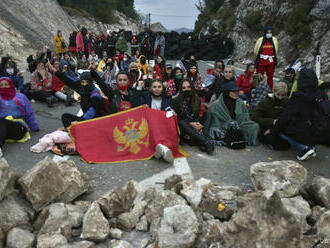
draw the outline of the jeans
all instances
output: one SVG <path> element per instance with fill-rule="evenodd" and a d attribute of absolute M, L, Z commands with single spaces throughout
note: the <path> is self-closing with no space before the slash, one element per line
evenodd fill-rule
<path fill-rule="evenodd" d="M 280 137 L 285 140 L 289 143 L 300 152 L 301 151 L 309 147 L 307 146 L 299 143 L 287 136 L 282 133 L 281 132 Z"/>

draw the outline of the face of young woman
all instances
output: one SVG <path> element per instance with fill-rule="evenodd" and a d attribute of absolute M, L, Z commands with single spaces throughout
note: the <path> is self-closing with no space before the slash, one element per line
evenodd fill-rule
<path fill-rule="evenodd" d="M 117 84 L 123 86 L 128 85 L 128 79 L 127 75 L 121 74 L 119 76 L 118 74 L 117 83 Z"/>
<path fill-rule="evenodd" d="M 151 91 L 154 95 L 159 96 L 160 96 L 163 90 L 163 86 L 161 82 L 155 81 L 157 82 L 154 82 L 151 86 Z"/>
<path fill-rule="evenodd" d="M 45 65 L 43 63 L 40 63 L 37 65 L 37 69 L 40 70 L 45 70 Z"/>
<path fill-rule="evenodd" d="M 159 65 L 162 61 L 162 59 L 159 55 L 157 58 L 157 63 L 159 63 Z"/>
<path fill-rule="evenodd" d="M 197 73 L 197 67 L 194 66 L 190 68 L 190 72 L 193 76 L 194 75 Z"/>
<path fill-rule="evenodd" d="M 6 80 L 2 80 L 1 82 L 0 80 L 0 88 L 10 88 L 10 86 L 9 82 L 5 81 Z"/>
<path fill-rule="evenodd" d="M 167 68 L 166 71 L 168 75 L 171 75 L 172 72 L 172 68 Z"/>
<path fill-rule="evenodd" d="M 231 91 L 230 90 L 229 95 L 232 99 L 237 99 L 239 96 L 239 91 Z"/>
<path fill-rule="evenodd" d="M 60 63 L 59 61 L 55 61 L 54 63 L 54 67 L 57 71 L 58 69 L 59 71 Z"/>
<path fill-rule="evenodd" d="M 255 71 L 255 66 L 253 65 L 251 65 L 248 70 L 251 74 L 252 73 Z"/>
<path fill-rule="evenodd" d="M 286 99 L 287 97 L 287 92 L 277 92 L 275 93 L 274 94 L 275 98 L 279 100 Z"/>
<path fill-rule="evenodd" d="M 190 85 L 188 81 L 184 81 L 182 84 L 182 91 L 190 91 L 191 89 Z"/>
<path fill-rule="evenodd" d="M 224 77 L 228 80 L 233 78 L 233 70 L 228 68 L 227 67 L 224 71 Z"/>

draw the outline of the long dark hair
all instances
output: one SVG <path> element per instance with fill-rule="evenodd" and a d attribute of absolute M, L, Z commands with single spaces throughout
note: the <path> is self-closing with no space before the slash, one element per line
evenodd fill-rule
<path fill-rule="evenodd" d="M 182 92 L 183 92 L 182 87 L 182 86 L 184 82 L 188 82 L 190 86 L 191 90 L 191 96 L 188 102 L 192 109 L 192 111 L 194 114 L 199 113 L 200 109 L 199 98 L 197 94 L 195 89 L 194 84 L 191 80 L 187 79 L 183 79 L 182 83 L 179 88 L 179 94 L 177 98 L 179 103 L 179 106 L 180 114 L 183 114 L 184 112 L 184 103 L 183 105 L 184 100 Z"/>
<path fill-rule="evenodd" d="M 194 82 L 195 82 L 199 73 L 198 67 L 197 64 L 190 64 L 187 71 L 187 77 Z M 190 71 L 190 70 L 192 67 L 196 67 L 196 71 L 197 71 L 195 75 L 192 75 Z"/>

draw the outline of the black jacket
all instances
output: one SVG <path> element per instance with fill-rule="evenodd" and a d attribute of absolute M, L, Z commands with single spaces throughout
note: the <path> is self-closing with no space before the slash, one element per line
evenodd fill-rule
<path fill-rule="evenodd" d="M 288 105 L 280 116 L 273 129 L 274 134 L 278 134 L 283 133 L 298 142 L 307 145 L 315 145 L 319 143 L 320 137 L 318 134 L 317 126 L 318 110 L 319 106 L 315 99 L 324 98 L 324 94 L 318 89 L 318 81 L 314 71 L 308 69 L 302 69 L 298 79 L 298 91 L 293 93 Z"/>
<path fill-rule="evenodd" d="M 152 93 L 151 95 L 150 91 L 144 90 L 139 90 L 133 89 L 133 93 L 132 97 L 131 102 L 133 106 L 134 107 L 146 104 L 147 106 L 151 108 L 152 100 Z M 164 112 L 167 107 L 171 107 L 172 103 L 172 98 L 166 95 L 166 93 L 163 93 L 162 95 L 161 110 Z"/>
<path fill-rule="evenodd" d="M 118 89 L 113 89 L 108 85 L 104 82 L 104 80 L 100 78 L 99 74 L 94 70 L 91 70 L 90 72 L 93 78 L 104 94 L 109 99 L 110 103 L 109 107 L 107 111 L 107 114 L 111 114 L 116 113 L 119 111 L 120 104 L 123 99 L 124 96 L 124 100 L 130 102 L 132 101 L 133 95 L 134 94 L 132 90 L 129 90 L 127 96 L 122 95 Z"/>

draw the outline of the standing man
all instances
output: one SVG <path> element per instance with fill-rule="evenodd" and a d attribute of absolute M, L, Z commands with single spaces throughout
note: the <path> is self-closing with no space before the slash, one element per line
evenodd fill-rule
<path fill-rule="evenodd" d="M 267 78 L 267 82 L 271 90 L 272 88 L 273 90 L 273 76 L 275 71 L 275 67 L 277 64 L 278 42 L 277 38 L 273 37 L 272 34 L 272 28 L 268 26 L 265 29 L 264 36 L 259 38 L 256 43 L 255 45 L 254 52 L 256 56 L 256 67 L 257 72 L 263 75 L 266 71 Z"/>
<path fill-rule="evenodd" d="M 162 32 L 158 32 L 157 35 L 154 46 L 154 55 L 156 59 L 158 56 L 162 56 L 162 57 L 164 56 L 165 46 L 165 37 Z"/>

